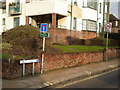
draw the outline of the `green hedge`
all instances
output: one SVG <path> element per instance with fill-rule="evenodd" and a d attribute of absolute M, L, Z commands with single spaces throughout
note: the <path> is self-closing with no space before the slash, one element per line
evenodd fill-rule
<path fill-rule="evenodd" d="M 108 39 L 104 38 L 98 37 L 91 39 L 81 39 L 69 37 L 67 37 L 68 44 L 71 45 L 84 45 L 97 46 L 105 46 L 106 44 L 106 40 Z M 113 39 L 109 39 L 108 43 L 109 41 L 109 46 L 118 46 L 118 41 Z"/>
<path fill-rule="evenodd" d="M 39 28 L 37 28 L 33 26 L 27 25 L 23 25 L 25 26 L 19 26 L 7 31 L 2 33 L 2 34 L 3 52 L 6 52 L 13 56 L 17 56 L 14 58 L 18 59 L 23 57 L 24 58 L 35 58 L 42 53 L 42 46 L 43 40 L 41 36 L 40 38 L 40 33 Z M 60 51 L 52 47 L 50 47 L 50 42 L 51 42 L 50 38 L 46 38 L 46 45 L 45 45 L 47 49 L 46 48 L 46 53 L 49 53 L 58 52 Z"/>

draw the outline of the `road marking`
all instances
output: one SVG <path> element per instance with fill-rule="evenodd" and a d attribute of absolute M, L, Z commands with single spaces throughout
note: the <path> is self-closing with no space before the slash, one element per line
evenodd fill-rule
<path fill-rule="evenodd" d="M 109 65 L 109 67 L 114 67 L 114 65 Z"/>
<path fill-rule="evenodd" d="M 45 82 L 47 83 L 44 83 L 44 85 L 48 86 L 52 86 L 53 84 L 49 82 Z"/>
<path fill-rule="evenodd" d="M 87 71 L 84 71 L 89 75 L 91 75 L 91 72 Z"/>
<path fill-rule="evenodd" d="M 117 69 L 114 69 L 110 71 L 109 71 L 96 75 L 86 78 L 72 82 L 68 83 L 58 87 L 54 87 L 57 88 L 63 88 L 69 86 L 73 84 L 87 80 L 101 76 L 109 73 L 117 70 L 120 69 L 120 68 L 115 68 Z"/>

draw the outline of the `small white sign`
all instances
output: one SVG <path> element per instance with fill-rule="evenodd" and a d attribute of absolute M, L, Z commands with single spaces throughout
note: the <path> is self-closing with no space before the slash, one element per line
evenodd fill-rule
<path fill-rule="evenodd" d="M 33 59 L 31 60 L 22 60 L 21 59 L 20 64 L 29 63 L 39 62 L 39 59 Z"/>

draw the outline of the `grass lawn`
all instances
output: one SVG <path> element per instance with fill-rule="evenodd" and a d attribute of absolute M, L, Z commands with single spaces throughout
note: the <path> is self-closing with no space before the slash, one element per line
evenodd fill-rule
<path fill-rule="evenodd" d="M 58 45 L 53 45 L 53 47 L 58 48 L 62 50 L 62 52 L 79 52 L 92 51 L 100 51 L 106 48 L 104 47 L 106 46 L 92 46 L 78 45 L 68 45 L 64 46 Z M 111 48 L 111 47 L 110 46 L 110 48 Z M 115 47 L 114 46 L 114 48 L 115 48 Z"/>

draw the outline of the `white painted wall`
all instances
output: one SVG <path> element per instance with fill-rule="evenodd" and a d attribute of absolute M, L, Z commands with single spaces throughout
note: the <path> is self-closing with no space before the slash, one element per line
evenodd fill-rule
<path fill-rule="evenodd" d="M 66 16 L 67 16 L 68 11 L 67 13 L 68 10 L 68 7 L 67 2 L 62 1 L 58 1 L 56 0 L 55 5 L 55 13 L 60 14 Z"/>
<path fill-rule="evenodd" d="M 3 31 L 2 26 L 2 9 L 0 9 L 0 36 Z"/>
<path fill-rule="evenodd" d="M 48 2 L 45 1 L 41 2 L 34 2 L 26 4 L 26 15 L 29 16 L 38 15 L 47 14 L 55 12 L 54 8 L 55 6 L 54 2 Z"/>
<path fill-rule="evenodd" d="M 67 3 L 66 3 L 63 1 L 64 2 L 60 1 L 53 1 L 55 0 L 49 1 L 50 0 L 46 1 L 47 0 L 43 1 L 39 1 L 26 4 L 26 14 L 27 16 L 40 15 L 46 14 L 55 13 L 67 16 Z"/>
<path fill-rule="evenodd" d="M 66 26 L 67 29 L 70 29 L 70 16 L 68 16 L 68 4 L 71 4 L 71 0 L 42 0 L 44 1 L 36 0 L 30 0 L 32 1 L 31 3 L 27 3 L 26 5 L 25 0 L 20 0 L 22 9 L 22 14 L 20 15 L 14 16 L 9 16 L 8 6 L 9 2 L 15 1 L 13 0 L 6 0 L 7 2 L 7 11 L 6 11 L 7 13 L 3 15 L 2 13 L 2 15 L 0 14 L 1 15 L 0 20 L 0 33 L 2 30 L 2 28 L 10 29 L 13 28 L 13 21 L 14 17 L 18 17 L 19 16 L 20 18 L 20 25 L 25 25 L 26 21 L 26 16 L 30 16 L 39 15 L 47 14 L 56 13 L 67 17 L 61 18 L 63 19 L 58 20 L 58 25 Z M 102 25 L 103 19 L 103 0 L 97 0 L 102 3 L 102 14 L 101 12 L 100 14 L 98 10 L 98 17 L 97 16 L 97 11 L 89 8 L 85 8 L 81 7 L 83 6 L 83 0 L 77 0 L 78 7 L 82 9 L 82 17 L 83 18 L 81 19 L 77 18 L 77 30 L 81 31 L 82 29 L 82 20 L 83 19 L 86 19 L 97 21 L 97 17 L 98 19 L 98 29 L 99 27 L 99 23 L 101 23 Z M 6 18 L 6 27 L 2 26 L 2 18 Z M 104 10 L 107 11 L 107 8 Z M 73 22 L 72 25 L 73 27 Z M 72 0 L 74 1 L 76 0 Z M 99 8 L 97 9 L 99 10 Z M 64 26 L 63 28 L 65 28 Z"/>
<path fill-rule="evenodd" d="M 82 29 L 82 19 L 77 19 L 77 31 L 81 31 Z"/>
<path fill-rule="evenodd" d="M 63 28 L 69 29 L 68 26 L 69 22 L 68 24 L 68 17 L 64 17 L 64 18 L 58 20 L 58 24 L 59 28 Z M 60 27 L 60 26 L 61 26 L 62 27 Z"/>
<path fill-rule="evenodd" d="M 6 12 L 7 13 L 3 14 L 1 9 L 0 16 L 1 14 L 0 21 L 0 33 L 1 31 L 2 33 L 5 28 L 5 31 L 10 29 L 14 27 L 13 20 L 14 22 L 14 17 L 19 17 L 20 19 L 19 25 L 20 24 L 21 25 L 25 25 L 26 21 L 26 16 L 25 18 L 26 14 L 25 16 L 26 12 L 25 14 L 26 11 L 25 10 L 26 6 L 25 8 L 25 2 L 27 1 L 23 0 L 20 0 L 20 3 L 21 7 L 20 5 L 22 14 L 20 15 L 11 16 L 9 13 L 9 3 L 16 1 L 14 0 L 6 0 Z M 2 19 L 5 18 L 5 23 L 6 21 L 5 25 L 2 25 Z"/>
<path fill-rule="evenodd" d="M 92 20 L 97 21 L 97 10 L 92 9 L 88 8 L 82 8 L 83 14 L 82 12 L 83 19 L 88 19 Z"/>

